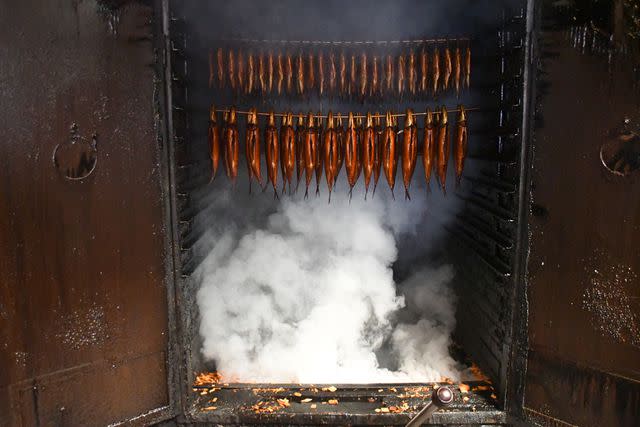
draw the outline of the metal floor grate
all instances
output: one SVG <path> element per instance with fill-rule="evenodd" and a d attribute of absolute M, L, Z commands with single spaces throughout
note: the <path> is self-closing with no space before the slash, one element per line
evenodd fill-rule
<path fill-rule="evenodd" d="M 345 386 L 274 384 L 213 384 L 194 387 L 193 392 L 197 396 L 190 411 L 191 421 L 208 423 L 259 424 L 298 424 L 403 425 L 430 401 L 434 386 L 447 385 L 446 383 L 421 384 L 343 385 Z M 494 391 L 490 383 L 480 381 L 464 382 L 470 388 L 462 394 L 459 385 L 455 385 L 456 400 L 452 405 L 433 414 L 433 423 L 462 424 L 472 423 L 497 424 L 506 422 L 505 413 L 497 409 Z"/>

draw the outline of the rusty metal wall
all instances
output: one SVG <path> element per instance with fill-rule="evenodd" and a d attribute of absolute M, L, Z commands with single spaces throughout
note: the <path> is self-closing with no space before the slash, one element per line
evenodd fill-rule
<path fill-rule="evenodd" d="M 3 0 L 0 10 L 0 237 L 0 425 L 103 425 L 139 416 L 137 423 L 147 423 L 170 416 L 167 371 L 168 316 L 167 312 L 165 207 L 163 202 L 161 155 L 154 114 L 154 51 L 152 43 L 152 9 L 135 3 L 110 12 L 95 1 Z M 73 179 L 90 172 L 95 160 L 95 169 L 85 179 Z"/>
<path fill-rule="evenodd" d="M 529 350 L 525 408 L 531 419 L 546 425 L 637 425 L 640 413 L 640 171 L 636 170 L 626 177 L 616 176 L 603 167 L 600 158 L 600 147 L 619 138 L 623 119 L 629 118 L 628 129 L 640 130 L 640 97 L 631 57 L 617 56 L 609 64 L 607 52 L 592 51 L 593 38 L 575 48 L 566 33 L 556 30 L 549 21 L 541 35 L 541 57 L 534 137 L 535 155 L 532 174 L 533 200 L 530 223 L 531 251 L 529 263 Z M 640 154 L 640 139 L 636 147 Z"/>

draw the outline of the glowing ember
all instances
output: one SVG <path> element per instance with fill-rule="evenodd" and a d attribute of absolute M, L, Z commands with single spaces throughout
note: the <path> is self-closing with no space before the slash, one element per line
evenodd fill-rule
<path fill-rule="evenodd" d="M 202 372 L 196 376 L 194 383 L 195 386 L 200 386 L 204 385 L 220 383 L 222 379 L 221 375 L 216 372 Z"/>
<path fill-rule="evenodd" d="M 402 401 L 400 406 L 391 406 L 389 407 L 389 411 L 392 413 L 402 413 L 409 410 L 409 406 L 407 402 L 403 401 Z"/>
<path fill-rule="evenodd" d="M 285 391 L 286 390 L 282 387 L 279 387 L 275 388 L 253 388 L 252 391 L 254 394 L 267 393 L 280 393 Z"/>
<path fill-rule="evenodd" d="M 488 376 L 487 376 L 483 373 L 479 367 L 479 366 L 474 363 L 473 363 L 471 367 L 469 369 L 476 379 L 480 381 L 484 381 L 490 383 L 491 383 L 491 381 Z"/>
<path fill-rule="evenodd" d="M 286 398 L 282 398 L 284 399 L 277 399 L 277 403 L 282 407 L 289 407 L 290 405 L 289 400 Z"/>

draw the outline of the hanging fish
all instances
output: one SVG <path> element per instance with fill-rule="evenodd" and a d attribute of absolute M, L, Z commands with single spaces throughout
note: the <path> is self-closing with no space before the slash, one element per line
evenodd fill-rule
<path fill-rule="evenodd" d="M 324 93 L 325 87 L 325 67 L 324 56 L 322 52 L 321 51 L 318 55 L 318 90 L 321 97 Z"/>
<path fill-rule="evenodd" d="M 287 93 L 292 94 L 294 90 L 293 82 L 294 76 L 293 61 L 292 57 L 290 53 L 287 53 L 286 58 L 286 87 Z"/>
<path fill-rule="evenodd" d="M 433 75 L 432 84 L 432 89 L 434 97 L 437 94 L 439 85 L 440 75 L 440 57 L 439 48 L 436 47 L 434 51 L 432 62 Z"/>
<path fill-rule="evenodd" d="M 305 194 L 306 199 L 308 196 L 308 190 L 315 172 L 318 147 L 317 132 L 315 125 L 315 119 L 313 114 L 309 112 L 307 123 L 307 127 L 303 138 L 304 152 L 305 181 L 306 185 Z"/>
<path fill-rule="evenodd" d="M 247 76 L 246 93 L 249 94 L 253 93 L 255 85 L 255 57 L 251 51 L 248 56 L 247 65 Z"/>
<path fill-rule="evenodd" d="M 459 95 L 460 90 L 461 86 L 461 75 L 462 61 L 460 48 L 456 47 L 454 55 L 454 85 L 456 90 L 456 94 Z"/>
<path fill-rule="evenodd" d="M 282 140 L 281 145 L 281 161 L 283 177 L 283 193 L 287 183 L 289 186 L 289 192 L 291 193 L 293 178 L 296 166 L 296 136 L 293 127 L 293 115 L 290 111 L 283 119 L 280 135 Z"/>
<path fill-rule="evenodd" d="M 421 72 L 420 77 L 421 77 L 420 84 L 420 92 L 426 93 L 428 89 L 428 55 L 427 50 L 423 48 L 420 55 L 420 68 Z"/>
<path fill-rule="evenodd" d="M 375 131 L 373 125 L 373 119 L 370 112 L 367 114 L 365 127 L 363 131 L 362 142 L 363 147 L 362 152 L 362 160 L 365 184 L 365 200 L 366 200 L 371 179 L 374 170 L 376 150 L 376 142 Z"/>
<path fill-rule="evenodd" d="M 350 200 L 352 195 L 352 191 L 357 181 L 360 171 L 361 164 L 358 146 L 357 130 L 356 127 L 353 113 L 349 113 L 346 133 L 345 144 L 345 168 L 347 172 L 347 177 L 350 188 Z"/>
<path fill-rule="evenodd" d="M 411 50 L 409 55 L 408 62 L 408 82 L 409 92 L 414 96 L 416 92 L 417 80 L 417 72 L 416 65 L 415 54 L 413 50 Z"/>
<path fill-rule="evenodd" d="M 433 113 L 430 108 L 427 108 L 425 119 L 423 150 L 423 164 L 427 189 L 430 190 L 430 181 L 432 172 L 435 167 L 437 155 L 436 144 L 436 131 L 434 125 Z"/>
<path fill-rule="evenodd" d="M 218 47 L 217 52 L 217 66 L 218 88 L 223 89 L 225 85 L 224 61 L 224 56 L 223 49 Z"/>
<path fill-rule="evenodd" d="M 333 94 L 335 94 L 336 90 L 337 80 L 337 73 L 335 57 L 334 51 L 330 53 L 329 66 L 329 91 Z"/>
<path fill-rule="evenodd" d="M 453 68 L 452 64 L 452 60 L 451 53 L 449 47 L 445 48 L 444 60 L 444 64 L 445 68 L 444 73 L 444 79 L 443 83 L 445 92 L 447 90 L 448 90 L 452 73 Z"/>
<path fill-rule="evenodd" d="M 235 107 L 232 107 L 227 115 L 225 115 L 226 122 L 223 132 L 223 138 L 225 167 L 228 178 L 229 177 L 233 184 L 235 184 L 238 175 L 239 153 L 239 137 L 237 125 L 237 115 Z"/>
<path fill-rule="evenodd" d="M 274 75 L 274 56 L 272 51 L 270 51 L 268 55 L 267 70 L 267 74 L 268 78 L 267 83 L 267 90 L 270 94 L 273 90 Z"/>
<path fill-rule="evenodd" d="M 243 93 L 245 86 L 245 69 L 244 56 L 241 50 L 239 50 L 236 57 L 237 57 L 236 63 L 237 67 L 237 79 L 236 77 L 237 83 L 238 91 Z"/>
<path fill-rule="evenodd" d="M 360 66 L 360 94 L 363 99 L 367 92 L 368 82 L 368 61 L 366 53 L 362 53 L 361 57 Z"/>
<path fill-rule="evenodd" d="M 438 149 L 437 164 L 438 178 L 443 191 L 446 195 L 446 179 L 449 156 L 450 156 L 450 149 L 448 125 L 448 117 L 446 108 L 443 106 L 440 112 L 440 120 L 437 138 L 437 151 Z"/>
<path fill-rule="evenodd" d="M 279 148 L 278 131 L 276 127 L 274 112 L 270 112 L 267 125 L 265 129 L 265 154 L 268 178 L 272 184 L 274 191 L 274 198 L 278 198 L 277 189 L 278 166 L 279 156 Z"/>
<path fill-rule="evenodd" d="M 375 112 L 375 126 L 374 130 L 375 136 L 374 163 L 373 169 L 374 183 L 373 193 L 372 196 L 375 196 L 375 192 L 377 187 L 379 178 L 381 174 L 382 166 L 382 161 L 383 133 L 384 131 L 382 127 L 381 116 L 379 112 Z"/>
<path fill-rule="evenodd" d="M 247 117 L 247 125 L 245 139 L 246 158 L 249 177 L 249 191 L 251 194 L 251 188 L 252 180 L 255 179 L 262 189 L 261 166 L 260 135 L 258 124 L 257 112 L 255 108 L 251 108 Z"/>
<path fill-rule="evenodd" d="M 404 92 L 405 88 L 406 68 L 404 55 L 400 55 L 398 59 L 397 76 L 398 76 L 397 83 L 397 91 L 400 95 Z"/>
<path fill-rule="evenodd" d="M 340 91 L 342 96 L 345 96 L 348 92 L 347 69 L 346 56 L 344 51 L 341 51 L 339 61 L 339 75 Z"/>
<path fill-rule="evenodd" d="M 297 67 L 296 71 L 297 81 L 297 86 L 298 92 L 301 96 L 304 93 L 305 83 L 304 58 L 302 52 L 300 52 L 297 58 Z"/>
<path fill-rule="evenodd" d="M 336 180 L 338 169 L 339 146 L 336 131 L 334 127 L 334 118 L 332 112 L 330 111 L 327 118 L 327 124 L 324 136 L 323 155 L 325 174 L 329 195 L 329 201 L 330 203 L 332 190 Z"/>
<path fill-rule="evenodd" d="M 466 111 L 463 105 L 460 105 L 457 119 L 455 140 L 454 141 L 454 155 L 455 163 L 456 183 L 456 187 L 459 187 L 464 167 L 465 160 L 467 155 L 468 141 L 468 137 L 467 116 Z"/>
<path fill-rule="evenodd" d="M 394 121 L 391 112 L 387 112 L 386 117 L 386 126 L 383 134 L 382 149 L 382 166 L 393 197 L 395 200 L 394 190 L 397 167 L 396 136 Z"/>
<path fill-rule="evenodd" d="M 471 51 L 470 47 L 466 47 L 465 58 L 465 85 L 468 89 L 470 87 L 471 65 Z"/>
<path fill-rule="evenodd" d="M 415 123 L 414 115 L 412 110 L 408 109 L 406 114 L 405 125 L 403 134 L 402 157 L 402 169 L 403 181 L 405 188 L 405 198 L 410 200 L 409 188 L 411 184 L 411 180 L 414 173 L 417 162 L 418 147 L 417 132 L 417 127 Z"/>
<path fill-rule="evenodd" d="M 215 106 L 213 104 L 210 108 L 210 118 L 208 130 L 208 139 L 211 163 L 211 177 L 210 182 L 214 180 L 216 176 L 219 164 L 220 150 L 220 130 L 217 121 Z"/>
<path fill-rule="evenodd" d="M 315 80 L 315 66 L 314 55 L 311 53 L 309 53 L 307 63 L 308 67 L 307 80 L 307 87 L 310 92 L 314 89 L 316 83 Z"/>
<path fill-rule="evenodd" d="M 393 91 L 393 60 L 391 55 L 387 55 L 385 65 L 385 89 L 387 93 L 392 93 Z"/>
<path fill-rule="evenodd" d="M 316 156 L 315 161 L 316 187 L 316 196 L 319 196 L 319 189 L 322 178 L 323 162 L 323 153 L 322 155 L 323 147 L 323 140 L 320 135 L 322 127 L 322 118 L 318 116 L 315 129 L 317 136 L 317 140 L 315 156 Z"/>
<path fill-rule="evenodd" d="M 370 95 L 375 95 L 379 93 L 381 87 L 380 82 L 379 59 L 376 55 L 375 57 L 374 55 L 372 63 L 372 70 Z"/>
<path fill-rule="evenodd" d="M 258 60 L 258 79 L 260 86 L 260 90 L 263 95 L 266 95 L 268 87 L 267 86 L 267 73 L 264 54 L 261 53 Z"/>
<path fill-rule="evenodd" d="M 277 58 L 277 91 L 278 95 L 282 94 L 285 75 L 284 68 L 284 62 L 283 57 L 281 52 L 279 52 Z"/>
<path fill-rule="evenodd" d="M 231 89 L 235 91 L 236 89 L 236 81 L 235 77 L 236 67 L 233 50 L 230 49 L 228 53 L 228 63 L 227 65 L 229 77 L 229 82 Z"/>
<path fill-rule="evenodd" d="M 336 179 L 337 178 L 343 166 L 344 161 L 345 141 L 345 132 L 342 119 L 341 113 L 338 113 L 336 117 L 336 131 L 338 143 L 339 150 L 338 151 L 338 170 L 336 175 Z"/>
<path fill-rule="evenodd" d="M 362 170 L 362 148 L 360 144 L 363 140 L 364 131 L 363 120 L 363 116 L 359 116 L 355 118 L 357 133 L 357 139 L 358 143 L 357 147 L 358 153 L 357 160 L 358 158 L 358 163 L 357 176 L 356 181 L 358 180 Z"/>
<path fill-rule="evenodd" d="M 357 66 L 356 55 L 352 53 L 350 60 L 350 68 L 349 91 L 350 96 L 356 95 L 358 90 L 357 87 Z"/>
<path fill-rule="evenodd" d="M 296 151 L 295 149 L 296 161 L 296 177 L 297 175 L 296 189 L 295 191 L 297 192 L 303 173 L 305 170 L 305 162 L 304 151 L 305 147 L 304 142 L 307 131 L 304 121 L 304 118 L 302 114 L 299 114 L 296 128 L 295 133 L 295 143 Z"/>

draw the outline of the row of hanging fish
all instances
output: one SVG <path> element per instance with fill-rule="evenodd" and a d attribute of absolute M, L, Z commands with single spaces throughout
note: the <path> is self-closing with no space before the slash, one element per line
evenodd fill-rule
<path fill-rule="evenodd" d="M 458 94 L 462 88 L 470 88 L 471 70 L 471 48 L 451 47 L 442 48 L 411 50 L 395 55 L 378 55 L 364 51 L 358 54 L 352 50 L 299 52 L 294 53 L 277 51 L 257 52 L 218 48 L 216 52 L 211 51 L 209 57 L 209 86 L 224 89 L 229 88 L 237 94 L 253 95 L 283 94 L 304 96 L 315 93 L 321 96 L 332 95 L 355 99 L 388 94 L 413 96 L 429 94 L 433 96 L 454 89 Z"/>
<path fill-rule="evenodd" d="M 323 129 L 322 119 L 311 113 L 306 116 L 289 113 L 283 115 L 278 129 L 274 112 L 269 113 L 264 130 L 260 130 L 256 108 L 247 113 L 245 140 L 245 155 L 249 180 L 249 192 L 253 181 L 264 191 L 269 182 L 274 190 L 274 197 L 278 197 L 278 180 L 282 179 L 282 193 L 288 185 L 289 193 L 297 190 L 304 176 L 306 198 L 315 176 L 316 196 L 324 175 L 329 192 L 329 202 L 335 182 L 344 166 L 350 188 L 350 195 L 360 176 L 364 174 L 365 198 L 373 181 L 373 195 L 383 173 L 393 196 L 398 165 L 401 169 L 406 198 L 410 199 L 409 190 L 419 157 L 419 133 L 416 116 L 410 108 L 406 112 L 403 130 L 398 130 L 397 116 L 388 111 L 385 116 L 368 114 L 364 118 L 350 113 L 346 119 L 346 129 L 341 114 L 328 113 Z M 451 142 L 448 114 L 446 107 L 434 112 L 428 108 L 424 115 L 421 152 L 424 175 L 428 188 L 434 171 L 443 192 L 445 192 Z M 238 176 L 240 144 L 238 125 L 238 114 L 235 108 L 225 111 L 222 126 L 217 119 L 218 111 L 211 106 L 208 133 L 212 176 L 211 180 L 216 178 L 221 156 L 226 174 L 234 184 Z M 468 138 L 467 113 L 462 104 L 458 109 L 453 140 L 454 162 L 456 181 L 459 186 L 467 154 Z M 262 178 L 262 142 L 264 146 L 268 183 Z"/>

